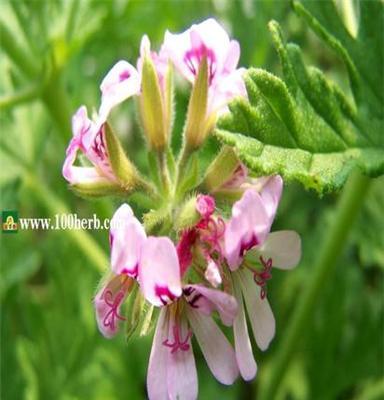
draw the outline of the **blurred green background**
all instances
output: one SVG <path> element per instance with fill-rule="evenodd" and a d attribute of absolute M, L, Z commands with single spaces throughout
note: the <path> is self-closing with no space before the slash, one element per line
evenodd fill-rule
<path fill-rule="evenodd" d="M 160 45 L 165 29 L 176 32 L 212 15 L 220 20 L 241 44 L 241 66 L 259 66 L 279 75 L 278 59 L 272 47 L 266 24 L 272 18 L 280 22 L 287 37 L 301 45 L 309 62 L 318 66 L 347 90 L 346 76 L 342 65 L 293 14 L 288 1 L 104 1 L 7 1 L 0 3 L 0 20 L 2 51 L 0 59 L 1 153 L 0 181 L 1 189 L 1 209 L 19 210 L 19 217 L 53 217 L 57 213 L 69 212 L 90 218 L 94 212 L 101 218 L 110 218 L 120 201 L 107 199 L 88 201 L 77 197 L 69 190 L 60 173 L 70 135 L 70 116 L 82 103 L 95 110 L 99 104 L 99 85 L 104 75 L 116 61 L 123 58 L 135 65 L 142 35 L 147 32 L 155 49 Z M 145 399 L 145 377 L 152 337 L 136 338 L 125 344 L 124 334 L 113 340 L 103 339 L 96 328 L 91 300 L 103 267 L 108 269 L 108 234 L 102 231 L 72 232 L 20 231 L 13 235 L 1 235 L 1 399 Z M 363 209 L 351 231 L 348 245 L 338 263 L 335 274 L 330 276 L 303 332 L 278 393 L 276 399 L 384 399 L 383 360 L 384 180 L 373 181 Z M 298 268 L 290 273 L 276 272 L 267 289 L 277 322 L 277 333 L 270 349 L 264 353 L 255 352 L 259 368 L 257 379 L 251 383 L 239 381 L 231 387 L 222 386 L 212 377 L 199 351 L 194 345 L 199 377 L 199 399 L 254 399 L 273 369 L 280 342 L 301 292 L 311 276 L 319 245 L 326 236 L 338 195 L 330 195 L 321 199 L 299 186 L 289 185 L 285 190 L 274 228 L 298 230 L 303 240 L 303 259 Z M 112 122 L 131 158 L 146 172 L 146 152 L 132 101 L 113 112 Z M 178 148 L 189 89 L 182 85 L 177 92 L 177 117 L 172 141 L 174 148 Z M 210 159 L 218 145 L 212 139 L 203 154 Z M 352 3 L 340 1 L 340 13 Z"/>

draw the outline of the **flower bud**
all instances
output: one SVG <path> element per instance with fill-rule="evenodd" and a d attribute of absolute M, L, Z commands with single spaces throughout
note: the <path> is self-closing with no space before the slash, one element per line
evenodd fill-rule
<path fill-rule="evenodd" d="M 145 134 L 150 148 L 157 151 L 162 151 L 166 148 L 168 140 L 168 133 L 170 121 L 170 116 L 166 115 L 167 111 L 170 106 L 171 99 L 164 106 L 158 77 L 154 63 L 148 52 L 143 56 L 142 67 L 142 91 L 139 102 L 140 102 L 140 114 Z"/>
<path fill-rule="evenodd" d="M 105 132 L 106 146 L 109 158 L 110 165 L 114 175 L 121 187 L 127 191 L 132 190 L 139 185 L 140 181 L 139 175 L 133 163 L 129 160 L 124 151 L 119 140 L 108 123 L 105 123 Z"/>
<path fill-rule="evenodd" d="M 235 172 L 241 163 L 231 146 L 224 146 L 221 150 L 217 156 L 208 167 L 206 174 L 200 186 L 203 192 L 214 193 L 224 188 L 226 183 L 233 178 Z"/>
<path fill-rule="evenodd" d="M 192 197 L 183 204 L 180 209 L 176 216 L 175 221 L 175 230 L 181 230 L 189 228 L 193 226 L 200 220 L 201 216 L 197 209 L 197 197 Z"/>
<path fill-rule="evenodd" d="M 208 99 L 208 66 L 206 56 L 201 61 L 196 79 L 193 86 L 188 108 L 187 120 L 185 134 L 185 143 L 186 147 L 189 151 L 193 151 L 200 147 L 209 132 L 209 126 L 212 124 L 207 124 L 206 120 Z"/>

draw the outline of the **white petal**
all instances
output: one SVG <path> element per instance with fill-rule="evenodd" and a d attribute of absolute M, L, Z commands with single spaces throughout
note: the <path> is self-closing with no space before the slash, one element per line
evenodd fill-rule
<path fill-rule="evenodd" d="M 301 256 L 301 240 L 299 235 L 294 231 L 279 231 L 270 233 L 263 245 L 257 250 L 263 257 L 265 259 L 272 258 L 272 266 L 281 269 L 292 269 L 299 263 Z"/>
<path fill-rule="evenodd" d="M 281 197 L 283 186 L 283 181 L 280 175 L 276 175 L 269 178 L 260 193 L 263 200 L 264 205 L 270 219 L 270 225 L 271 225 L 275 216 L 279 202 Z"/>
<path fill-rule="evenodd" d="M 172 354 L 171 349 L 167 348 L 168 352 L 167 369 L 167 373 L 168 393 L 170 399 L 189 400 L 193 400 L 197 399 L 198 391 L 198 381 L 195 361 L 192 348 L 191 339 L 188 340 L 189 350 L 185 351 L 179 350 Z M 180 329 L 181 339 L 184 340 L 188 333 L 188 326 L 187 322 L 184 318 L 180 323 Z M 171 332 L 171 325 L 169 328 L 169 332 Z"/>
<path fill-rule="evenodd" d="M 260 287 L 253 281 L 253 275 L 248 271 L 240 270 L 232 275 L 236 284 L 240 284 L 254 335 L 256 342 L 261 350 L 266 350 L 274 336 L 275 332 L 275 320 L 267 298 L 261 299 L 260 292 Z"/>
<path fill-rule="evenodd" d="M 172 241 L 166 237 L 149 237 L 146 241 L 142 249 L 141 257 L 139 267 L 139 280 L 141 288 L 145 298 L 151 303 L 156 306 L 162 306 L 171 302 L 182 294 L 180 275 L 180 267 L 176 249 Z"/>
<path fill-rule="evenodd" d="M 211 317 L 206 316 L 196 311 L 191 307 L 187 307 L 187 315 L 192 327 L 193 331 L 200 346 L 207 363 L 212 373 L 219 382 L 230 386 L 237 378 L 239 373 L 237 365 L 235 353 L 230 343 Z"/>
<path fill-rule="evenodd" d="M 236 270 L 242 261 L 242 254 L 245 248 L 248 251 L 250 246 L 262 243 L 269 231 L 271 223 L 261 196 L 252 188 L 245 191 L 241 199 L 233 204 L 232 215 L 226 226 L 225 235 L 225 251 L 227 260 L 229 265 L 232 270 Z"/>
<path fill-rule="evenodd" d="M 102 94 L 102 99 L 99 114 L 100 120 L 105 122 L 112 108 L 114 107 L 128 98 L 139 93 L 140 91 L 140 77 L 136 69 L 131 64 L 124 60 L 120 60 L 115 64 L 104 78 L 100 86 Z"/>
<path fill-rule="evenodd" d="M 238 305 L 238 312 L 234 322 L 234 329 L 235 349 L 237 362 L 239 367 L 240 373 L 244 380 L 248 381 L 253 379 L 257 372 L 257 366 L 254 358 L 247 327 L 244 306 L 240 288 L 238 284 L 234 284 L 234 292 Z"/>
<path fill-rule="evenodd" d="M 191 295 L 187 296 L 186 299 L 190 305 L 198 311 L 206 315 L 210 315 L 212 311 L 217 310 L 223 323 L 227 326 L 231 326 L 238 310 L 237 303 L 234 297 L 220 290 L 211 289 L 198 284 L 188 285 L 184 288 L 184 293 L 189 290 L 192 290 Z"/>
<path fill-rule="evenodd" d="M 117 274 L 125 273 L 133 277 L 137 276 L 139 263 L 141 254 L 141 251 L 146 239 L 146 234 L 143 226 L 134 216 L 132 210 L 128 204 L 123 204 L 115 213 L 111 221 L 110 237 L 111 241 L 111 266 L 113 271 Z"/>
<path fill-rule="evenodd" d="M 167 361 L 169 349 L 162 344 L 168 338 L 168 330 L 169 324 L 166 318 L 166 309 L 161 309 L 154 337 L 149 361 L 147 377 L 147 390 L 149 399 L 154 400 L 168 400 L 167 375 Z"/>

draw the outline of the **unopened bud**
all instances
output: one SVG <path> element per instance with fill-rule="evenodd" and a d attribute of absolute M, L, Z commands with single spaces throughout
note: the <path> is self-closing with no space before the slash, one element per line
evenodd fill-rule
<path fill-rule="evenodd" d="M 193 151 L 200 147 L 207 135 L 209 130 L 206 119 L 208 100 L 208 66 L 206 57 L 204 57 L 200 63 L 199 70 L 193 87 L 189 103 L 185 135 L 186 146 L 189 151 Z"/>
<path fill-rule="evenodd" d="M 154 63 L 149 54 L 148 53 L 144 55 L 142 66 L 142 91 L 139 102 L 140 102 L 140 114 L 145 134 L 150 148 L 154 150 L 161 151 L 167 147 L 169 122 L 170 117 L 166 116 L 166 111 L 170 106 L 170 101 L 165 105 L 162 97 L 161 90 L 157 73 Z"/>

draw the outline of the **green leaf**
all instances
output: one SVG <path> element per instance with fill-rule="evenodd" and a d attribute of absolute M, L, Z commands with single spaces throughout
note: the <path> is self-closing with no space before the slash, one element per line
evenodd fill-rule
<path fill-rule="evenodd" d="M 376 177 L 384 173 L 384 137 L 382 133 L 384 122 L 383 92 L 376 89 L 383 86 L 383 49 L 377 38 L 382 37 L 382 25 L 373 22 L 374 27 L 368 27 L 370 21 L 367 15 L 381 14 L 383 6 L 376 1 L 361 6 L 362 17 L 357 38 L 350 36 L 343 25 L 332 1 L 312 2 L 307 5 L 320 19 L 315 19 L 301 3 L 294 2 L 294 9 L 310 26 L 342 59 L 348 72 L 354 99 L 349 99 L 337 85 L 326 78 L 318 68 L 305 66 L 301 51 L 297 45 L 284 43 L 279 25 L 273 20 L 269 25 L 273 40 L 281 61 L 284 79 L 279 78 L 261 69 L 249 69 L 244 77 L 249 100 L 237 99 L 230 104 L 230 112 L 220 119 L 215 134 L 224 143 L 234 147 L 239 158 L 257 175 L 281 174 L 286 181 L 298 181 L 308 188 L 314 188 L 319 194 L 337 190 L 344 184 L 351 170 L 357 166 L 368 176 Z M 362 48 L 370 55 L 364 58 Z M 371 82 L 371 76 L 375 77 L 376 83 Z"/>

